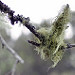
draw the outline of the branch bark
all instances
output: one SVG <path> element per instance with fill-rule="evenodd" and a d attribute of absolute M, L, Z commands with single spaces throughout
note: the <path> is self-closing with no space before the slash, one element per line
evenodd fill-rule
<path fill-rule="evenodd" d="M 14 50 L 10 47 L 8 45 L 5 41 L 1 35 L 0 33 L 0 39 L 3 47 L 4 45 L 6 47 L 9 52 L 10 50 L 10 52 L 16 59 L 17 60 L 21 63 L 22 63 L 23 65 L 24 61 L 15 51 L 16 50 Z"/>
<path fill-rule="evenodd" d="M 29 17 L 25 18 L 25 17 L 22 16 L 24 15 L 20 15 L 18 14 L 17 16 L 13 14 L 16 12 L 12 10 L 6 5 L 0 1 L 0 11 L 6 13 L 7 13 L 12 25 L 14 25 L 15 21 L 17 24 L 18 22 L 19 21 L 31 31 L 35 36 L 41 40 L 41 34 L 37 32 L 37 31 L 34 26 L 30 23 L 28 22 L 30 21 Z"/>

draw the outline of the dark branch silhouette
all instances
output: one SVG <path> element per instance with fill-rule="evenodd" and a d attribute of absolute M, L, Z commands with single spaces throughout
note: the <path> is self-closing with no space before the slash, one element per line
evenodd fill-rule
<path fill-rule="evenodd" d="M 25 17 L 22 16 L 24 15 L 20 15 L 18 14 L 17 16 L 13 14 L 16 12 L 12 10 L 6 5 L 0 1 L 0 11 L 6 13 L 8 13 L 8 16 L 10 20 L 12 25 L 14 25 L 15 21 L 17 24 L 18 22 L 19 21 L 31 31 L 35 36 L 41 40 L 41 36 L 43 35 L 39 35 L 41 34 L 37 32 L 34 26 L 31 26 L 33 25 L 28 22 L 30 21 L 29 17 L 25 18 Z"/>
<path fill-rule="evenodd" d="M 67 44 L 67 48 L 66 46 L 67 49 L 74 47 L 75 47 L 75 44 Z"/>
<path fill-rule="evenodd" d="M 39 46 L 40 46 L 40 44 L 33 41 L 28 40 L 28 42 L 32 44 L 32 45 Z"/>

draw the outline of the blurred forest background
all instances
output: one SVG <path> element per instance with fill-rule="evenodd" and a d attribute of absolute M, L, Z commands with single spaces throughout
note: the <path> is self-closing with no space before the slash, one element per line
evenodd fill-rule
<path fill-rule="evenodd" d="M 47 72 L 48 69 L 52 63 L 50 60 L 46 61 L 43 61 L 34 49 L 35 47 L 28 43 L 27 40 L 33 40 L 33 35 L 31 32 L 29 35 L 21 34 L 21 36 L 16 40 L 12 40 L 10 36 L 10 35 L 7 34 L 7 31 L 9 28 L 5 26 L 6 27 L 2 27 L 3 23 L 4 22 L 0 22 L 0 32 L 3 37 L 9 46 L 15 50 L 24 60 L 25 61 L 24 64 L 17 64 L 16 72 L 15 75 L 75 75 L 75 48 L 70 49 L 66 51 L 64 56 L 63 58 L 58 64 L 55 68 L 51 69 Z M 15 59 L 11 53 L 5 48 L 2 49 L 2 46 L 0 41 L 0 75 L 5 75 L 9 72 L 10 72 L 12 68 L 15 61 Z M 69 43 L 75 43 L 75 12 L 72 12 L 72 18 L 70 23 L 71 23 L 73 31 L 73 35 L 74 34 L 72 38 L 70 39 L 66 39 L 66 42 Z M 48 21 L 42 21 L 44 22 L 39 25 L 44 26 L 45 26 L 49 25 L 50 21 L 49 23 L 49 19 Z M 39 27 L 40 27 L 38 24 L 32 24 L 38 28 Z"/>

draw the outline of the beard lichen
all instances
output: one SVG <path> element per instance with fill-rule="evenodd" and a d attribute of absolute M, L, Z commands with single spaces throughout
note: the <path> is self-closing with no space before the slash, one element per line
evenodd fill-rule
<path fill-rule="evenodd" d="M 68 3 L 63 9 L 62 13 L 58 14 L 58 15 L 54 22 L 52 23 L 50 29 L 49 27 L 45 27 L 44 29 L 44 27 L 37 30 L 37 32 L 41 34 L 42 37 L 40 41 L 39 39 L 35 37 L 35 41 L 38 43 L 40 43 L 40 46 L 36 47 L 36 52 L 37 50 L 38 54 L 40 54 L 42 59 L 44 60 L 51 59 L 49 60 L 53 61 L 54 64 L 51 66 L 52 68 L 56 66 L 57 64 L 62 58 L 64 54 L 65 50 L 64 51 L 63 46 L 65 48 L 67 44 L 64 42 L 64 34 L 67 27 L 67 24 L 70 20 L 70 9 Z"/>

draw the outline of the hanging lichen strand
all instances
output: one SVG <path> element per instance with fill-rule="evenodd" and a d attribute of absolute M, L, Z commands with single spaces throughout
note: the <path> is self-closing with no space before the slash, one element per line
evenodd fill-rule
<path fill-rule="evenodd" d="M 40 40 L 37 38 L 35 38 L 35 41 L 40 44 L 40 46 L 36 46 L 36 50 L 38 53 L 39 54 L 40 54 L 42 59 L 45 60 L 49 59 L 48 58 L 52 61 L 53 61 L 54 64 L 51 66 L 52 68 L 56 66 L 58 62 L 62 59 L 64 52 L 63 48 L 64 49 L 66 46 L 67 48 L 67 44 L 65 44 L 64 39 L 64 33 L 67 27 L 67 24 L 70 20 L 70 9 L 68 3 L 63 9 L 62 13 L 60 13 L 52 24 L 50 28 L 42 28 L 36 31 L 40 33 L 42 37 L 41 36 L 41 40 Z"/>

